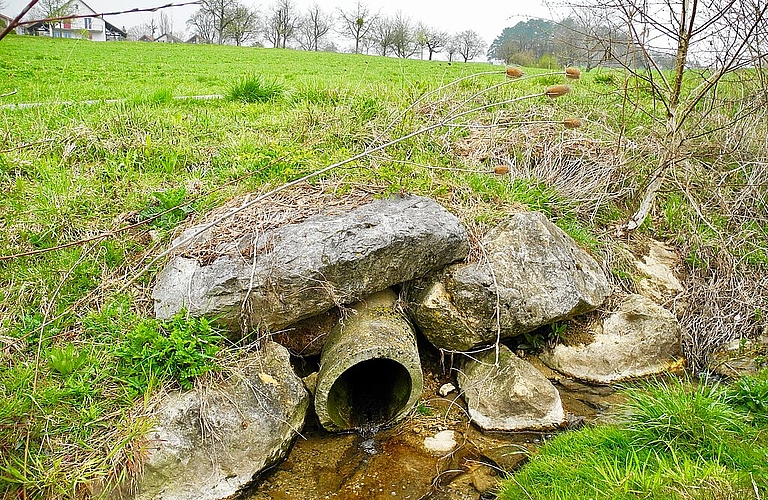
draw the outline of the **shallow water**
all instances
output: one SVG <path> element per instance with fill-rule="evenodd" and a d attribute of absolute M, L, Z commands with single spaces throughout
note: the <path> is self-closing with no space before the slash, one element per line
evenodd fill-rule
<path fill-rule="evenodd" d="M 473 500 L 493 498 L 493 488 L 501 475 L 501 469 L 512 470 L 524 461 L 526 455 L 553 434 L 538 432 L 514 433 L 483 433 L 468 423 L 462 400 L 453 393 L 444 398 L 437 396 L 437 389 L 452 378 L 443 372 L 436 360 L 427 358 L 424 362 L 425 386 L 420 406 L 410 417 L 393 428 L 363 434 L 332 434 L 320 429 L 313 414 L 309 416 L 302 437 L 298 438 L 286 460 L 264 475 L 247 497 L 253 500 L 323 500 L 327 499 L 348 500 L 366 499 Z M 601 418 L 619 399 L 611 387 L 594 387 L 559 377 L 553 372 L 545 372 L 548 376 L 559 379 L 556 384 L 572 424 L 577 425 Z M 424 448 L 424 439 L 446 429 L 453 430 L 458 446 L 452 453 L 431 454 Z"/>

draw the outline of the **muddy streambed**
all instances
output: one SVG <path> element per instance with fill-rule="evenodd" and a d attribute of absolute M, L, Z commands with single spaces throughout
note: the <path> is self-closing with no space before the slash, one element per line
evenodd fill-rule
<path fill-rule="evenodd" d="M 362 436 L 358 434 L 331 434 L 320 427 L 314 414 L 309 415 L 305 427 L 285 460 L 264 474 L 245 497 L 251 499 L 300 500 L 381 500 L 386 499 L 473 500 L 494 498 L 495 485 L 505 472 L 514 470 L 524 462 L 528 453 L 552 436 L 552 432 L 484 433 L 469 423 L 463 400 L 454 392 L 442 397 L 437 394 L 444 383 L 455 383 L 449 369 L 443 368 L 435 353 L 423 353 L 424 390 L 419 404 L 409 417 L 393 428 Z M 576 427 L 600 418 L 620 399 L 611 387 L 593 387 L 564 378 L 529 359 L 556 383 L 569 418 L 569 426 Z M 425 439 L 445 430 L 454 431 L 455 448 L 449 452 L 430 452 L 425 447 Z"/>

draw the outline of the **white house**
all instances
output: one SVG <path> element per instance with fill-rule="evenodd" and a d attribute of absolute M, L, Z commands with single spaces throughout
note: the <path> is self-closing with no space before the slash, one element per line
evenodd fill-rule
<path fill-rule="evenodd" d="M 124 31 L 107 22 L 96 14 L 94 10 L 81 0 L 70 0 L 60 10 L 64 15 L 57 17 L 64 17 L 70 15 L 78 17 L 58 21 L 33 23 L 24 25 L 23 32 L 30 35 L 48 36 L 59 38 L 79 38 L 100 41 L 125 39 L 127 35 Z"/>

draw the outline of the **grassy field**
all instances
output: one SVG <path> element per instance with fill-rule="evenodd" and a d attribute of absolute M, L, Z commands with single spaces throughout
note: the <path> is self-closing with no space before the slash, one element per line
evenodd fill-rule
<path fill-rule="evenodd" d="M 136 471 L 141 459 L 142 436 L 150 424 L 142 417 L 155 392 L 168 385 L 190 386 L 197 377 L 222 368 L 232 351 L 211 324 L 192 321 L 159 322 L 152 319 L 148 291 L 160 262 L 148 265 L 180 228 L 239 195 L 273 188 L 390 142 L 394 144 L 313 178 L 310 183 L 338 196 L 356 189 L 380 195 L 405 191 L 434 197 L 462 218 L 475 236 L 514 209 L 540 209 L 604 261 L 619 285 L 631 292 L 635 278 L 616 245 L 640 245 L 639 241 L 615 241 L 613 228 L 632 210 L 632 197 L 652 169 L 659 147 L 652 97 L 614 71 L 601 71 L 568 81 L 562 73 L 528 69 L 526 78 L 509 81 L 500 67 L 268 49 L 133 43 L 101 43 L 12 36 L 0 41 L 0 96 L 0 141 L 0 495 L 51 498 L 88 497 L 99 482 L 119 481 Z M 766 298 L 752 292 L 762 282 L 768 224 L 765 220 L 764 150 L 758 134 L 743 134 L 739 146 L 725 151 L 713 146 L 726 140 L 709 137 L 697 143 L 697 164 L 676 172 L 653 217 L 636 238 L 656 237 L 679 245 L 693 279 L 723 279 L 718 262 L 724 259 L 740 272 L 726 277 L 750 282 L 743 296 L 729 296 L 728 318 L 741 314 L 741 331 L 747 334 L 763 327 Z M 718 107 L 718 113 L 701 109 L 710 119 L 696 126 L 715 128 L 730 108 Z M 548 86 L 569 83 L 571 92 L 555 100 L 542 95 Z M 174 96 L 223 95 L 223 99 L 177 100 Z M 563 127 L 566 118 L 581 119 L 581 128 Z M 48 103 L 21 109 L 5 106 L 20 103 Z M 711 201 L 738 200 L 723 210 Z M 86 104 L 81 100 L 121 100 Z M 496 174 L 502 164 L 511 174 Z M 732 81 L 734 93 L 745 88 Z"/>

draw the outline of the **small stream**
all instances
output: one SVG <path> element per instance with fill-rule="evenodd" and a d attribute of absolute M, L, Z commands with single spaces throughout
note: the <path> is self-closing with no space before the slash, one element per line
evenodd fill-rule
<path fill-rule="evenodd" d="M 437 396 L 438 388 L 452 378 L 441 369 L 435 354 L 426 353 L 422 358 L 425 381 L 421 402 L 411 416 L 393 428 L 381 430 L 366 428 L 359 434 L 331 434 L 317 424 L 314 414 L 308 416 L 306 426 L 285 461 L 265 473 L 246 497 L 252 500 L 323 500 L 327 499 L 356 500 L 408 499 L 413 500 L 481 500 L 495 498 L 494 489 L 504 470 L 513 470 L 525 461 L 526 455 L 553 434 L 544 432 L 484 433 L 469 424 L 462 400 L 454 392 L 445 397 Z M 611 387 L 594 387 L 561 378 L 556 383 L 572 427 L 598 419 L 620 399 Z M 453 452 L 431 454 L 424 446 L 424 439 L 444 430 L 453 430 L 457 446 Z"/>

